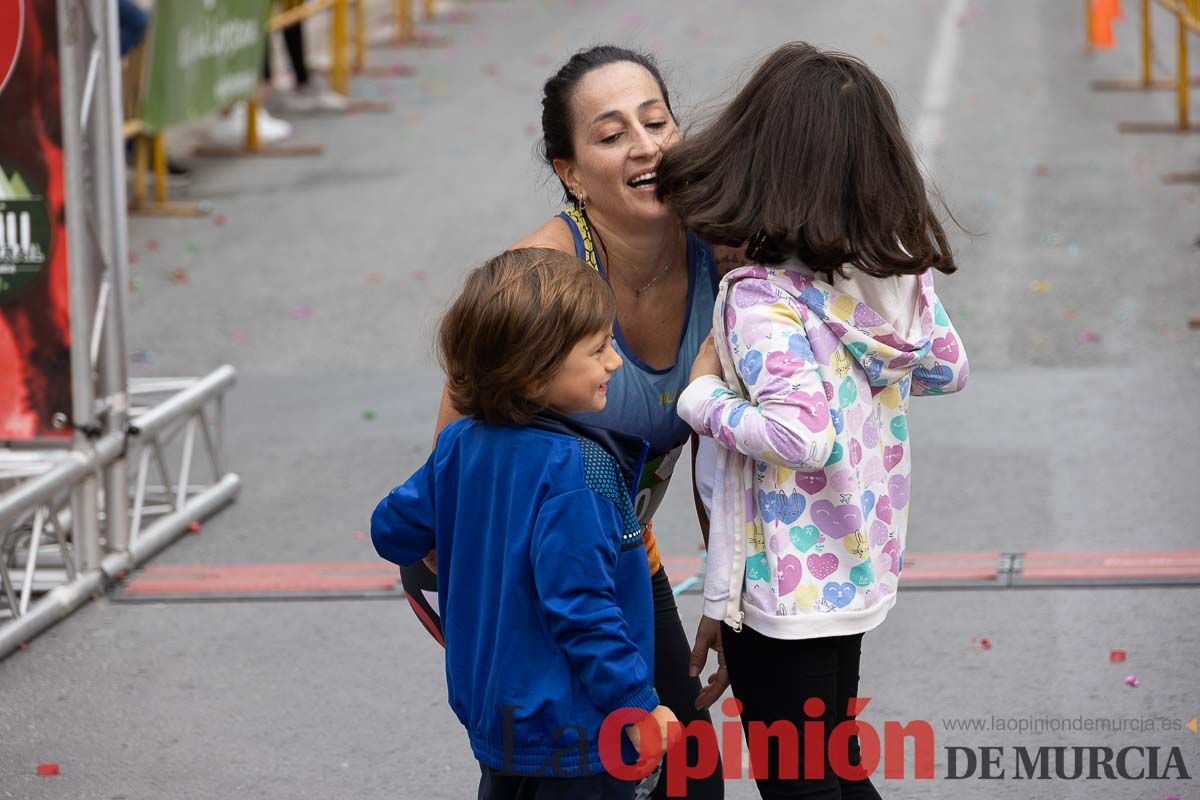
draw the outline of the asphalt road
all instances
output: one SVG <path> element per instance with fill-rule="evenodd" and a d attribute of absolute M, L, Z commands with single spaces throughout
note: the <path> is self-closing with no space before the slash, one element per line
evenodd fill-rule
<path fill-rule="evenodd" d="M 188 195 L 209 201 L 226 221 L 131 218 L 131 250 L 137 254 L 128 326 L 135 375 L 194 375 L 231 362 L 240 372 L 229 406 L 229 462 L 245 483 L 238 502 L 156 559 L 163 564 L 352 561 L 375 558 L 364 531 L 374 502 L 419 464 L 429 445 L 440 384 L 429 332 L 466 270 L 532 230 L 558 208 L 551 176 L 533 157 L 541 82 L 575 49 L 602 41 L 630 42 L 660 55 L 683 124 L 696 123 L 775 45 L 798 38 L 861 55 L 891 84 L 909 128 L 934 132 L 927 155 L 938 185 L 964 230 L 953 234 L 963 269 L 938 285 L 972 360 L 971 386 L 962 395 L 914 402 L 910 422 L 916 444 L 910 542 L 914 551 L 1167 549 L 1197 547 L 1200 348 L 1186 321 L 1200 314 L 1200 190 L 1159 184 L 1160 173 L 1196 170 L 1200 151 L 1189 137 L 1118 135 L 1118 120 L 1171 118 L 1172 95 L 1098 95 L 1087 81 L 1136 74 L 1136 28 L 1122 22 L 1116 51 L 1086 56 L 1078 2 L 932 0 L 767 2 L 488 0 L 465 5 L 472 18 L 429 25 L 454 41 L 445 49 L 370 52 L 372 62 L 414 64 L 417 78 L 358 80 L 355 95 L 394 104 L 392 113 L 297 121 L 297 139 L 325 143 L 324 157 L 292 160 L 198 161 Z M 22 798 L 472 798 L 478 774 L 464 735 L 446 704 L 440 651 L 401 601 L 127 605 L 100 599 L 0 664 L 0 796 Z M 888 798 L 1159 798 L 1196 796 L 1195 780 L 1014 780 L 1014 746 L 1161 746 L 1160 770 L 1174 745 L 1192 777 L 1200 773 L 1200 735 L 1175 727 L 1200 714 L 1195 668 L 1200 659 L 1200 592 L 1195 587 L 906 592 L 885 624 L 865 638 L 862 684 L 868 722 L 928 720 L 936 732 L 936 779 L 877 781 Z M 951 731 L 951 720 L 1048 717 L 1168 720 L 1165 731 Z M 655 522 L 658 538 L 669 556 L 694 555 L 698 542 L 685 468 Z M 949 780 L 946 747 L 1005 746 L 1006 778 Z M 1160 15 L 1159 65 L 1174 64 L 1170 32 Z M 698 596 L 679 598 L 686 627 L 696 624 Z M 730 781 L 729 798 L 757 797 L 752 782 Z M 945 106 L 928 103 L 930 79 L 942 82 Z M 60 763 L 61 776 L 36 778 L 41 762 Z M 1108 662 L 1117 646 L 1130 654 L 1123 665 Z"/>

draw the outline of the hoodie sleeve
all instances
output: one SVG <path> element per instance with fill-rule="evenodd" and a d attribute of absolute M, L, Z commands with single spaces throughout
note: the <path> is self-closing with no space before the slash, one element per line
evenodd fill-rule
<path fill-rule="evenodd" d="M 949 394 L 961 390 L 966 384 L 969 373 L 969 366 L 965 350 L 940 300 L 934 295 L 934 331 L 931 338 L 929 351 L 918 362 L 912 373 L 910 393 L 915 396 L 923 396 Z"/>
<path fill-rule="evenodd" d="M 371 537 L 378 554 L 384 559 L 403 566 L 413 564 L 435 547 L 434 522 L 433 464 L 434 457 L 432 453 L 425 463 L 403 484 L 395 488 L 379 502 L 371 518 Z"/>
<path fill-rule="evenodd" d="M 801 471 L 823 470 L 836 438 L 828 407 L 828 401 L 798 309 L 766 279 L 741 279 L 728 290 L 726 316 L 736 318 L 725 334 L 738 346 L 730 348 L 734 354 L 736 372 L 749 394 L 748 401 L 720 377 L 708 375 L 695 379 L 679 397 L 677 408 L 682 418 L 699 434 L 712 437 L 726 447 L 771 464 Z"/>
<path fill-rule="evenodd" d="M 615 585 L 618 558 L 620 554 L 620 520 L 613 504 L 586 487 L 560 495 L 546 502 L 538 512 L 531 547 L 536 590 L 552 636 L 565 653 L 580 682 L 596 707 L 608 713 L 627 706 L 651 711 L 660 703 L 652 685 L 652 674 L 634 641 L 617 599 Z"/>

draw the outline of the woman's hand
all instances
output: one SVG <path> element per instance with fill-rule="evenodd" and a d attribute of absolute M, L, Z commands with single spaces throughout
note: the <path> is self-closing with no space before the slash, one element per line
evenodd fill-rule
<path fill-rule="evenodd" d="M 719 699 L 729 686 L 729 679 L 726 667 L 721 636 L 721 624 L 716 620 L 702 616 L 698 627 L 690 660 L 689 673 L 692 677 L 698 677 L 707 663 L 709 649 L 715 651 L 717 656 L 717 669 L 708 679 L 707 683 L 698 694 L 695 703 L 697 709 L 706 709 Z"/>
<path fill-rule="evenodd" d="M 711 375 L 722 377 L 721 363 L 715 347 L 713 337 L 711 333 L 703 342 L 695 359 L 689 380 L 689 384 L 704 375 Z"/>

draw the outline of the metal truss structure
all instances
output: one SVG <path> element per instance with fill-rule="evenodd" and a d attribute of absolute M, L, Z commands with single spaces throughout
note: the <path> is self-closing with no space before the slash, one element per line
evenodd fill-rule
<path fill-rule="evenodd" d="M 225 366 L 200 379 L 130 381 L 127 375 L 124 321 L 127 287 L 126 203 L 116 3 L 93 0 L 50 0 L 57 3 L 58 14 L 70 295 L 72 409 L 58 421 L 75 431 L 69 447 L 46 443 L 0 452 L 0 544 L 0 659 L 51 625 L 170 543 L 193 523 L 232 501 L 241 486 L 237 474 L 223 473 L 222 439 L 223 397 L 236 381 L 233 367 Z M 210 483 L 195 482 L 198 449 L 206 455 Z M 177 459 L 178 469 L 172 472 L 167 465 Z"/>

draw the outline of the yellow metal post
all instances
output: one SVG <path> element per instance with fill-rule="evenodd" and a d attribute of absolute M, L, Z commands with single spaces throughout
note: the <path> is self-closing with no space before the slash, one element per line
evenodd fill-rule
<path fill-rule="evenodd" d="M 167 188 L 166 184 L 167 172 L 164 135 L 161 131 L 153 135 L 153 160 L 155 195 L 156 201 L 161 204 L 166 202 L 167 196 Z"/>
<path fill-rule="evenodd" d="M 355 18 L 354 55 L 353 73 L 357 74 L 363 72 L 365 68 L 365 55 L 367 40 L 366 28 L 367 24 L 366 0 L 354 0 Z"/>
<path fill-rule="evenodd" d="M 146 199 L 146 185 L 149 167 L 149 154 L 148 150 L 149 140 L 147 136 L 140 134 L 135 138 L 134 147 L 135 164 L 134 177 L 134 208 L 144 208 Z"/>
<path fill-rule="evenodd" d="M 347 0 L 335 0 L 333 7 L 333 18 L 331 42 L 332 54 L 331 89 L 343 95 L 349 95 L 349 74 L 346 53 L 346 46 L 348 27 Z"/>
<path fill-rule="evenodd" d="M 1143 87 L 1150 88 L 1153 82 L 1152 67 L 1152 41 L 1150 0 L 1141 0 L 1141 22 L 1142 26 L 1141 47 L 1141 82 Z"/>
<path fill-rule="evenodd" d="M 434 4 L 435 6 L 434 0 L 423 0 L 423 13 L 425 21 L 430 21 L 434 19 L 435 13 Z"/>
<path fill-rule="evenodd" d="M 1177 96 L 1179 129 L 1184 132 L 1190 127 L 1189 120 L 1189 85 L 1190 81 L 1187 40 L 1188 32 L 1184 14 L 1177 10 L 1178 57 Z"/>
<path fill-rule="evenodd" d="M 258 152 L 260 148 L 259 134 L 257 124 L 257 117 L 258 105 L 256 100 L 252 99 L 247 101 L 246 106 L 246 150 L 250 152 Z"/>
<path fill-rule="evenodd" d="M 394 39 L 395 43 L 404 43 L 412 37 L 411 0 L 396 0 L 394 13 L 395 19 L 395 30 Z"/>

